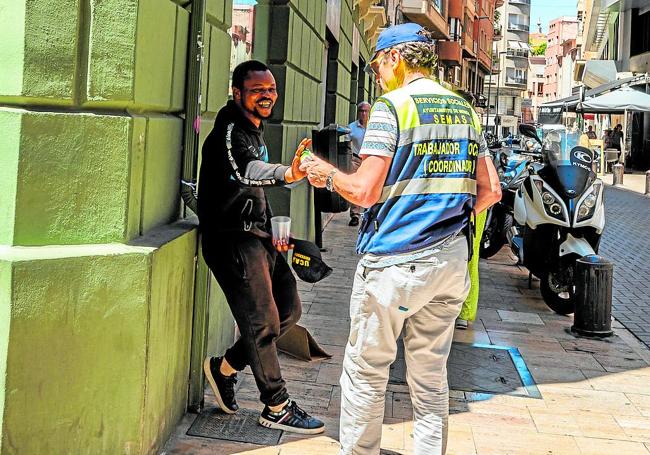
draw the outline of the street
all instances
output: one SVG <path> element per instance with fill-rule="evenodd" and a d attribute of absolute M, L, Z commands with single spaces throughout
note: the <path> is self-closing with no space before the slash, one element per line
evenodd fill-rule
<path fill-rule="evenodd" d="M 502 455 L 507 454 L 650 454 L 650 351 L 622 326 L 614 321 L 615 336 L 602 341 L 574 337 L 569 330 L 573 318 L 555 314 L 548 309 L 539 295 L 539 281 L 533 280 L 533 289 L 528 289 L 527 270 L 517 267 L 509 249 L 505 248 L 493 258 L 481 263 L 481 294 L 477 320 L 466 331 L 456 330 L 454 348 L 479 345 L 514 349 L 525 364 L 521 380 L 527 371 L 532 379 L 531 387 L 509 386 L 509 377 L 497 372 L 501 392 L 487 392 L 489 381 L 480 381 L 495 371 L 478 363 L 475 368 L 450 365 L 450 421 L 448 454 Z M 238 400 L 241 408 L 251 409 L 250 418 L 238 421 L 236 431 L 241 442 L 232 441 L 217 423 L 211 426 L 213 433 L 208 437 L 187 436 L 198 416 L 187 414 L 164 449 L 164 454 L 333 455 L 338 453 L 339 378 L 344 347 L 347 340 L 349 322 L 348 303 L 353 274 L 358 258 L 354 253 L 356 230 L 347 226 L 347 214 L 338 214 L 328 225 L 324 234 L 324 260 L 335 270 L 331 276 L 316 284 L 299 283 L 304 311 L 301 322 L 333 358 L 324 361 L 302 362 L 281 353 L 281 363 L 290 394 L 307 410 L 325 421 L 327 428 L 323 435 L 309 438 L 285 433 L 274 436 L 274 442 L 253 444 L 265 429 L 256 425 L 256 417 L 261 408 L 256 387 L 248 369 L 240 377 Z M 382 441 L 382 455 L 412 453 L 412 412 L 407 385 L 390 380 L 387 391 Z M 603 243 L 603 253 L 617 260 L 617 287 L 625 276 L 623 250 L 629 250 L 629 270 L 639 264 L 632 261 L 632 251 L 642 248 L 640 243 L 618 244 L 620 250 L 608 249 L 619 232 L 630 232 L 631 217 L 621 218 L 619 226 L 610 214 L 608 234 Z M 608 190 L 608 203 L 612 210 L 631 210 L 643 201 L 617 191 Z M 212 392 L 206 387 L 206 417 L 230 421 L 216 410 Z M 478 380 L 457 382 L 458 374 Z M 617 302 L 626 294 L 616 290 Z M 404 373 L 392 371 L 393 377 Z M 648 255 L 647 242 L 643 254 Z"/>
<path fill-rule="evenodd" d="M 650 348 L 650 240 L 650 198 L 637 193 L 606 186 L 605 198 L 606 224 L 599 253 L 614 263 L 613 316 Z"/>

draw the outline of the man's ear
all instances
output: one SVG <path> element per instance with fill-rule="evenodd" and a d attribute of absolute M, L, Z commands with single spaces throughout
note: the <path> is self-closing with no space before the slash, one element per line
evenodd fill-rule
<path fill-rule="evenodd" d="M 241 102 L 241 91 L 240 89 L 233 86 L 232 88 L 232 92 L 234 101 L 239 102 Z"/>
<path fill-rule="evenodd" d="M 399 66 L 402 57 L 398 51 L 394 49 L 391 49 L 390 54 L 389 52 L 392 67 L 395 69 Z"/>

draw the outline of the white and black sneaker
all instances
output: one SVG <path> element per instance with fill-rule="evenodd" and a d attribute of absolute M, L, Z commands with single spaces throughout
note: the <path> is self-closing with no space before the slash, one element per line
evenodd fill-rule
<path fill-rule="evenodd" d="M 204 362 L 204 371 L 207 379 L 214 393 L 218 405 L 226 414 L 234 414 L 238 409 L 235 397 L 235 386 L 237 382 L 237 377 L 236 373 L 230 376 L 223 375 L 220 371 L 220 367 L 224 357 L 207 357 Z"/>
<path fill-rule="evenodd" d="M 305 434 L 319 434 L 325 431 L 325 427 L 323 422 L 311 416 L 303 410 L 291 399 L 279 412 L 272 412 L 268 406 L 265 407 L 259 419 L 259 423 L 267 428 L 278 429 L 290 432 Z"/>

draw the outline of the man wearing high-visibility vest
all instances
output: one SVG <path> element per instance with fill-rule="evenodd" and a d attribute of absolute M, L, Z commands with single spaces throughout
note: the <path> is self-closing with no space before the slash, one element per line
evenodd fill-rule
<path fill-rule="evenodd" d="M 301 165 L 312 185 L 335 191 L 352 203 L 368 208 L 361 221 L 357 249 L 363 256 L 356 270 L 350 305 L 351 328 L 343 362 L 340 430 L 341 454 L 379 454 L 385 395 L 390 366 L 396 355 L 396 341 L 403 330 L 408 381 L 414 413 L 414 453 L 421 455 L 445 454 L 448 412 L 448 389 L 446 365 L 451 346 L 455 320 L 469 291 L 468 255 L 473 215 L 485 209 L 500 199 L 501 193 L 497 176 L 482 138 L 479 118 L 469 103 L 430 78 L 437 59 L 431 34 L 418 25 L 410 23 L 391 27 L 381 33 L 370 66 L 384 93 L 373 105 L 360 154 L 363 161 L 355 174 L 345 174 L 319 158 Z"/>

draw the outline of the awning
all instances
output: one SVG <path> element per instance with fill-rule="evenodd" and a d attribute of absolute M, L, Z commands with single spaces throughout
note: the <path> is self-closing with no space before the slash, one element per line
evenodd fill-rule
<path fill-rule="evenodd" d="M 650 111 L 650 95 L 644 92 L 636 90 L 630 87 L 625 87 L 590 99 L 582 103 L 582 105 L 577 107 L 581 112 L 602 113 L 612 113 L 630 111 Z"/>
<path fill-rule="evenodd" d="M 615 62 L 612 60 L 590 60 L 585 62 L 585 67 L 581 79 L 585 86 L 589 88 L 596 88 L 607 83 L 616 82 L 617 71 Z"/>
<path fill-rule="evenodd" d="M 647 76 L 636 76 L 628 78 L 612 81 L 601 85 L 585 92 L 585 102 L 589 99 L 602 94 L 608 91 L 616 89 L 623 85 L 628 84 L 636 80 L 640 80 Z M 556 100 L 540 105 L 540 114 L 543 108 L 556 108 L 558 107 L 563 108 L 567 111 L 571 112 L 575 112 L 575 109 L 579 101 L 579 95 L 574 95 L 572 96 Z"/>
<path fill-rule="evenodd" d="M 509 39 L 508 44 L 509 48 L 517 49 L 521 49 L 521 42 L 517 41 L 510 41 Z"/>

